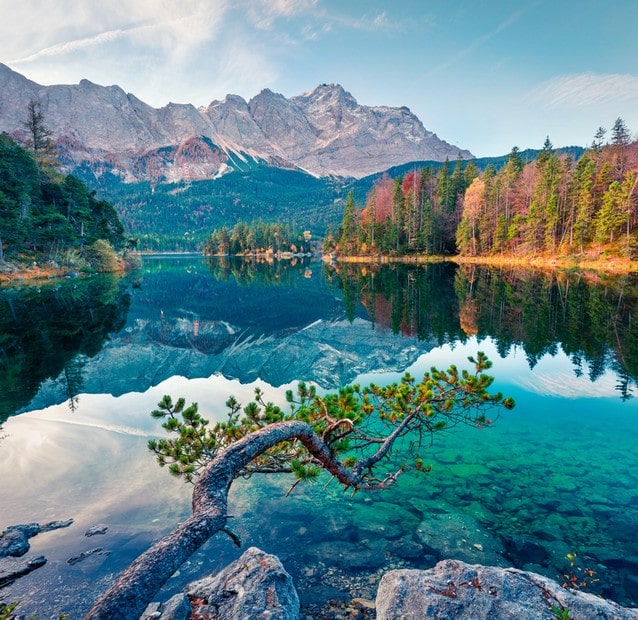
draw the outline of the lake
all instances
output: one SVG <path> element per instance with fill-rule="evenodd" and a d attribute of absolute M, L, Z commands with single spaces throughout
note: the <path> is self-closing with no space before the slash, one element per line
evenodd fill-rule
<path fill-rule="evenodd" d="M 483 350 L 494 363 L 495 388 L 515 398 L 517 405 L 484 430 L 468 429 L 438 435 L 420 451 L 431 472 L 407 472 L 390 491 L 350 495 L 324 478 L 299 486 L 286 498 L 292 480 L 285 476 L 257 476 L 236 482 L 230 496 L 231 529 L 241 537 L 244 549 L 252 544 L 277 555 L 294 578 L 307 614 L 325 613 L 326 602 L 373 597 L 380 576 L 391 567 L 429 567 L 444 557 L 534 570 L 561 581 L 576 579 L 583 589 L 638 607 L 638 402 L 632 397 L 638 375 L 638 281 L 636 276 L 610 277 L 491 269 L 444 264 L 374 268 L 351 265 L 330 267 L 309 259 L 266 263 L 180 256 L 145 258 L 142 270 L 123 280 L 103 276 L 0 289 L 0 531 L 13 524 L 73 519 L 73 525 L 32 537 L 30 554 L 47 556 L 47 564 L 0 591 L 6 601 L 21 600 L 20 611 L 43 618 L 67 611 L 71 619 L 80 617 L 114 577 L 154 540 L 189 514 L 191 487 L 158 467 L 145 443 L 163 432 L 149 414 L 165 393 L 196 402 L 207 419 L 223 419 L 229 395 L 246 404 L 259 386 L 269 400 L 283 405 L 285 391 L 301 380 L 314 382 L 323 392 L 347 383 L 391 383 L 408 371 L 418 378 L 432 366 L 470 367 L 467 357 Z M 166 598 L 193 579 L 219 569 L 241 554 L 229 538 L 219 534 L 182 566 L 157 598 Z M 107 528 L 104 534 L 84 535 L 94 525 Z"/>

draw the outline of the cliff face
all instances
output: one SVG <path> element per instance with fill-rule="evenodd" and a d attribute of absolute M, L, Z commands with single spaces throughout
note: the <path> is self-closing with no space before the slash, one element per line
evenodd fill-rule
<path fill-rule="evenodd" d="M 266 88 L 248 102 L 233 94 L 200 110 L 189 104 L 171 104 L 159 109 L 153 108 L 117 86 L 100 86 L 83 79 L 78 85 L 40 86 L 0 63 L 0 130 L 19 136 L 23 129 L 28 102 L 33 99 L 39 102 L 47 124 L 59 146 L 62 160 L 69 169 L 82 165 L 91 167 L 98 175 L 108 170 L 127 180 L 168 181 L 213 178 L 251 159 L 263 160 L 275 166 L 300 168 L 318 176 L 330 175 L 360 177 L 415 160 L 439 160 L 473 157 L 470 152 L 448 144 L 426 129 L 418 118 L 406 108 L 376 107 L 361 105 L 339 85 L 320 85 L 312 91 L 289 99 Z"/>

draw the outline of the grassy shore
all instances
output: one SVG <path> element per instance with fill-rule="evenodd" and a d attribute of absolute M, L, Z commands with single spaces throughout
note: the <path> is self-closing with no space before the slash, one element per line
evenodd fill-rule
<path fill-rule="evenodd" d="M 381 264 L 401 263 L 406 264 L 425 264 L 443 262 L 454 262 L 458 264 L 472 264 L 504 268 L 514 267 L 546 270 L 593 271 L 614 274 L 620 274 L 638 272 L 638 261 L 633 261 L 627 258 L 610 254 L 593 252 L 584 254 L 561 256 L 508 256 L 504 255 L 472 257 L 466 256 L 444 256 L 422 255 L 388 256 L 379 255 L 349 256 L 340 256 L 335 260 L 342 263 Z"/>
<path fill-rule="evenodd" d="M 48 280 L 65 277 L 69 271 L 68 267 L 64 269 L 46 265 L 31 265 L 11 263 L 0 263 L 0 284 L 36 282 L 44 280 Z"/>

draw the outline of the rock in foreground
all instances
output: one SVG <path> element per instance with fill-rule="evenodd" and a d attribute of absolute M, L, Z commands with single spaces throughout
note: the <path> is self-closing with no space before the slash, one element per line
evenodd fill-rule
<path fill-rule="evenodd" d="M 453 618 L 457 620 L 554 620 L 560 611 L 568 610 L 570 620 L 613 620 L 638 619 L 638 609 L 623 608 L 612 602 L 603 600 L 592 594 L 562 588 L 559 584 L 541 575 L 512 568 L 503 568 L 468 564 L 454 560 L 443 560 L 430 570 L 397 570 L 388 572 L 381 580 L 376 597 L 377 620 L 421 620 L 425 618 Z"/>
<path fill-rule="evenodd" d="M 155 618 L 161 620 L 186 620 L 191 612 L 191 606 L 195 617 L 201 620 L 231 620 L 268 618 L 274 620 L 299 620 L 299 599 L 291 577 L 285 570 L 277 557 L 266 553 L 254 547 L 249 547 L 241 557 L 217 574 L 192 583 L 185 590 L 186 596 L 182 594 L 176 595 L 158 610 L 148 609 L 143 617 L 148 619 Z"/>

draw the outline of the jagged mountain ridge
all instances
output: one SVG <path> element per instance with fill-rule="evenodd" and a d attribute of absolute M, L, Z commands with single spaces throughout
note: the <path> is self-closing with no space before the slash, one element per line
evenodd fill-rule
<path fill-rule="evenodd" d="M 88 165 L 97 177 L 109 171 L 126 181 L 148 180 L 162 182 L 213 178 L 255 160 L 282 168 L 301 169 L 317 176 L 363 177 L 410 161 L 472 158 L 472 153 L 447 143 L 425 128 L 419 119 L 406 108 L 361 105 L 339 85 L 320 85 L 312 91 L 289 99 L 266 88 L 248 102 L 236 94 L 199 109 L 190 104 L 169 104 L 157 110 L 117 86 L 101 86 L 84 79 L 77 85 L 41 86 L 0 63 L 0 130 L 19 135 L 23 128 L 28 102 L 32 99 L 39 101 L 47 124 L 59 146 L 62 161 L 69 170 Z"/>

